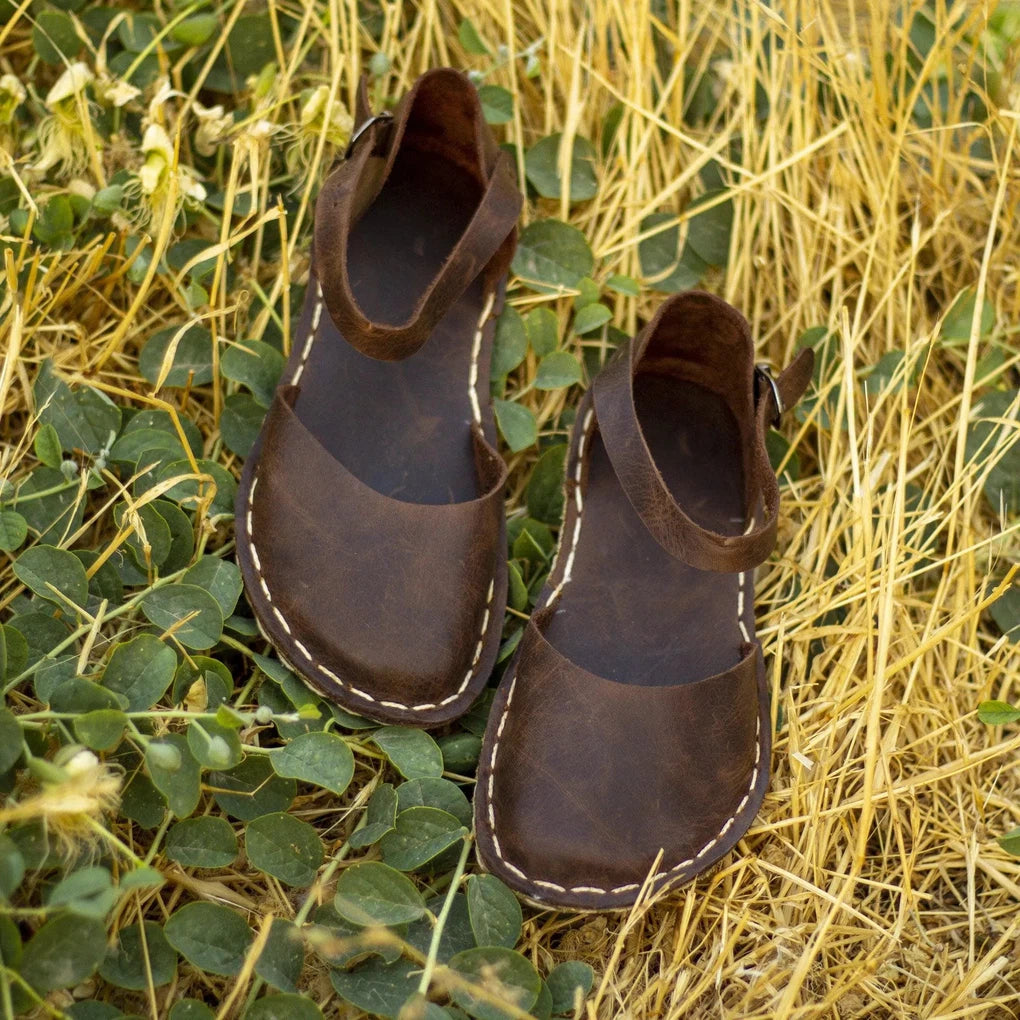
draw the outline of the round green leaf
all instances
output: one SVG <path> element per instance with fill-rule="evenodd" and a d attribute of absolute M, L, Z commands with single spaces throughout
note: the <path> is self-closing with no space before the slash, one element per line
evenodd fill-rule
<path fill-rule="evenodd" d="M 179 482 L 166 492 L 166 497 L 180 504 L 186 509 L 191 510 L 196 509 L 200 501 L 206 500 L 215 487 L 209 512 L 213 515 L 232 514 L 237 488 L 237 483 L 233 476 L 220 465 L 212 461 L 199 459 L 196 464 L 201 474 L 212 476 L 212 485 L 208 481 L 184 480 Z M 186 475 L 192 475 L 192 468 L 188 460 L 178 460 L 160 466 L 156 479 L 160 482 Z"/>
<path fill-rule="evenodd" d="M 117 899 L 117 891 L 113 888 L 111 874 L 106 868 L 99 866 L 81 868 L 67 874 L 51 889 L 45 897 L 46 906 L 52 909 L 65 908 L 78 916 L 94 918 L 98 920 L 103 920 Z"/>
<path fill-rule="evenodd" d="M 946 313 L 942 328 L 942 336 L 945 341 L 964 343 L 969 342 L 972 322 L 975 316 L 976 302 L 976 288 L 968 287 L 959 293 Z M 987 337 L 994 330 L 996 314 L 994 305 L 986 298 L 982 304 L 978 329 L 978 337 Z"/>
<path fill-rule="evenodd" d="M 466 896 L 462 893 L 455 893 L 439 942 L 437 959 L 444 963 L 458 953 L 477 946 L 470 924 Z M 445 900 L 445 894 L 430 898 L 427 902 L 428 914 L 408 925 L 405 937 L 407 942 L 418 949 L 424 955 L 428 954 L 437 919 Z"/>
<path fill-rule="evenodd" d="M 17 549 L 23 544 L 27 536 L 28 524 L 22 514 L 12 510 L 2 510 L 0 514 L 0 550 L 9 552 Z"/>
<path fill-rule="evenodd" d="M 330 980 L 338 994 L 345 1000 L 374 1017 L 396 1018 L 403 1005 L 416 989 L 420 967 L 408 960 L 401 959 L 389 965 L 376 956 L 365 963 L 351 970 L 345 971 L 335 969 L 330 972 Z"/>
<path fill-rule="evenodd" d="M 179 821 L 168 830 L 165 848 L 166 856 L 185 867 L 222 868 L 229 866 L 237 857 L 237 839 L 231 826 L 223 817 L 205 816 Z"/>
<path fill-rule="evenodd" d="M 396 794 L 400 811 L 405 811 L 413 807 L 422 806 L 437 808 L 454 816 L 462 825 L 470 826 L 472 818 L 471 806 L 462 789 L 451 781 L 440 778 L 420 778 L 407 781 L 397 789 Z"/>
<path fill-rule="evenodd" d="M 555 133 L 537 142 L 526 154 L 525 165 L 527 179 L 543 198 L 559 199 L 563 192 L 563 181 L 559 169 L 562 134 Z M 586 201 L 596 196 L 598 184 L 595 169 L 596 156 L 593 146 L 586 138 L 574 136 L 569 163 L 568 198 L 570 202 Z"/>
<path fill-rule="evenodd" d="M 318 731 L 300 734 L 271 755 L 272 766 L 278 775 L 311 783 L 339 795 L 346 790 L 354 774 L 354 757 L 345 741 L 335 733 Z"/>
<path fill-rule="evenodd" d="M 47 545 L 38 545 L 22 553 L 14 563 L 13 570 L 18 579 L 36 594 L 65 608 L 68 602 L 76 606 L 85 606 L 88 596 L 88 580 L 82 563 L 70 552 Z"/>
<path fill-rule="evenodd" d="M 231 769 L 241 762 L 243 755 L 240 739 L 235 729 L 212 720 L 200 719 L 192 722 L 188 727 L 186 736 L 189 749 L 194 757 L 203 767 L 213 769 Z"/>
<path fill-rule="evenodd" d="M 178 956 L 166 939 L 160 924 L 146 920 L 143 927 L 136 923 L 120 930 L 117 943 L 109 949 L 99 971 L 103 979 L 121 988 L 137 991 L 147 989 L 151 985 L 157 987 L 168 983 L 174 978 Z"/>
<path fill-rule="evenodd" d="M 1020 826 L 1007 833 L 997 837 L 997 842 L 1002 849 L 1013 856 L 1020 857 Z"/>
<path fill-rule="evenodd" d="M 177 656 L 173 650 L 153 634 L 141 634 L 130 640 L 119 644 L 115 647 L 102 678 L 102 684 L 106 688 L 125 698 L 128 712 L 146 711 L 153 707 L 166 692 L 172 682 L 177 663 Z"/>
<path fill-rule="evenodd" d="M 106 952 L 106 933 L 104 923 L 96 919 L 84 918 L 65 912 L 50 920 L 37 931 L 24 948 L 20 971 L 21 975 L 37 992 L 44 994 L 52 990 L 70 988 L 85 980 L 97 969 Z"/>
<path fill-rule="evenodd" d="M 153 784 L 164 796 L 172 812 L 179 818 L 187 817 L 194 812 L 200 797 L 200 766 L 191 753 L 185 737 L 178 733 L 169 733 L 158 740 L 151 741 L 146 749 L 145 760 Z"/>
<path fill-rule="evenodd" d="M 0 774 L 5 773 L 16 764 L 23 751 L 23 737 L 21 727 L 13 713 L 5 707 L 0 707 Z"/>
<path fill-rule="evenodd" d="M 488 124 L 493 125 L 508 123 L 513 119 L 513 95 L 507 90 L 499 86 L 491 85 L 484 85 L 478 90 L 484 118 Z"/>
<path fill-rule="evenodd" d="M 500 399 L 494 399 L 493 403 L 495 415 L 500 431 L 512 452 L 519 452 L 537 442 L 537 422 L 531 410 L 521 404 Z"/>
<path fill-rule="evenodd" d="M 181 644 L 191 649 L 202 650 L 212 647 L 221 637 L 223 625 L 223 615 L 217 602 L 207 591 L 195 585 L 178 583 L 155 589 L 146 594 L 140 604 L 143 613 L 150 622 L 166 631 L 172 631 Z"/>
<path fill-rule="evenodd" d="M 312 883 L 324 857 L 323 844 L 317 832 L 311 825 L 283 812 L 261 816 L 250 822 L 245 831 L 245 851 L 250 862 L 253 866 L 290 886 L 305 887 Z"/>
<path fill-rule="evenodd" d="M 546 355 L 556 350 L 559 342 L 558 333 L 558 321 L 556 315 L 550 308 L 540 307 L 532 310 L 524 317 L 527 336 L 530 344 L 535 353 L 541 357 Z"/>
<path fill-rule="evenodd" d="M 83 45 L 82 41 L 78 36 L 71 18 L 64 11 L 54 10 L 42 10 L 36 15 L 32 33 L 33 46 L 40 59 L 47 64 L 56 65 L 65 64 L 73 60 Z"/>
<path fill-rule="evenodd" d="M 193 325 L 188 327 L 172 326 L 160 330 L 150 337 L 139 355 L 138 368 L 143 377 L 153 385 L 157 384 L 165 364 L 170 368 L 161 385 L 169 387 L 201 386 L 213 381 L 212 348 L 213 342 L 211 334 L 205 327 Z M 176 348 L 170 349 L 178 336 Z"/>
<path fill-rule="evenodd" d="M 243 586 L 240 570 L 235 563 L 218 556 L 205 555 L 184 574 L 183 583 L 201 587 L 211 594 L 220 607 L 224 619 L 230 616 L 234 611 Z"/>
<path fill-rule="evenodd" d="M 396 726 L 385 726 L 376 731 L 372 736 L 372 740 L 387 756 L 390 761 L 405 778 L 441 777 L 443 770 L 442 755 L 434 740 L 424 731 Z"/>
<path fill-rule="evenodd" d="M 241 916 L 227 907 L 207 902 L 193 902 L 176 911 L 165 924 L 164 933 L 169 944 L 200 970 L 229 977 L 237 974 L 243 964 L 245 956 L 252 939 L 252 932 Z"/>
<path fill-rule="evenodd" d="M 108 397 L 88 387 L 79 387 L 75 391 L 56 375 L 51 360 L 47 358 L 42 365 L 33 388 L 34 399 L 39 410 L 39 419 L 42 424 L 52 424 L 56 429 L 63 450 L 80 450 L 90 455 L 96 455 L 109 446 L 121 428 L 121 411 Z M 63 480 L 63 475 L 53 472 L 54 484 Z M 33 519 L 26 512 L 30 525 Z"/>
<path fill-rule="evenodd" d="M 264 997 L 255 1001 L 244 1014 L 244 1020 L 322 1020 L 323 1014 L 317 1005 L 306 997 L 296 994 L 280 994 Z"/>
<path fill-rule="evenodd" d="M 535 388 L 545 390 L 557 389 L 580 383 L 583 377 L 581 367 L 576 358 L 570 352 L 560 350 L 545 356 L 540 362 L 535 381 Z"/>
<path fill-rule="evenodd" d="M 181 569 L 191 561 L 195 544 L 194 525 L 187 515 L 175 504 L 167 500 L 155 500 L 151 505 L 166 524 L 171 536 L 170 547 L 161 566 L 161 572 L 165 575 Z M 217 597 L 215 592 L 209 592 Z"/>
<path fill-rule="evenodd" d="M 260 816 L 274 812 L 287 811 L 296 795 L 296 784 L 293 779 L 280 777 L 275 774 L 271 764 L 265 756 L 250 755 L 231 771 L 217 771 L 209 774 L 208 783 L 218 806 L 230 815 L 243 821 L 250 821 Z"/>
<path fill-rule="evenodd" d="M 304 966 L 304 944 L 300 927 L 291 921 L 281 918 L 274 918 L 271 925 L 270 934 L 255 965 L 255 973 L 273 987 L 285 992 L 295 992 Z"/>
<path fill-rule="evenodd" d="M 566 961 L 555 966 L 547 978 L 547 984 L 552 997 L 552 1012 L 557 1013 L 573 1013 L 575 1009 L 575 996 L 578 990 L 582 1001 L 589 993 L 593 985 L 594 971 L 589 964 L 579 961 Z"/>
<path fill-rule="evenodd" d="M 170 37 L 188 47 L 197 47 L 207 42 L 219 26 L 219 20 L 216 14 L 207 13 L 194 15 L 183 20 L 176 24 L 170 33 Z"/>
<path fill-rule="evenodd" d="M 611 320 L 612 314 L 609 308 L 599 302 L 586 305 L 578 310 L 575 316 L 573 326 L 574 332 L 579 335 L 585 335 L 599 329 Z"/>
<path fill-rule="evenodd" d="M 126 547 L 131 551 L 134 562 L 143 573 L 147 575 L 151 567 L 162 565 L 169 554 L 172 543 L 172 537 L 167 523 L 152 504 L 146 504 L 138 508 L 136 517 L 127 519 L 127 509 L 125 504 L 120 504 L 114 508 L 114 521 L 118 528 L 129 526 L 133 529 L 125 541 Z"/>
<path fill-rule="evenodd" d="M 215 1020 L 215 1014 L 211 1008 L 204 1003 L 194 998 L 186 998 L 175 1003 L 171 1008 L 168 1020 Z"/>
<path fill-rule="evenodd" d="M 73 532 L 82 522 L 84 515 L 84 500 L 79 498 L 78 486 L 74 484 L 65 488 L 58 488 L 67 485 L 66 480 L 60 471 L 40 466 L 20 485 L 19 498 L 49 491 L 49 495 L 18 503 L 17 510 L 25 519 L 29 528 L 37 532 L 41 542 L 49 537 L 60 538 L 63 534 Z"/>
<path fill-rule="evenodd" d="M 371 845 L 394 828 L 398 802 L 398 796 L 391 784 L 385 783 L 379 785 L 370 798 L 366 811 L 365 825 L 353 832 L 348 838 L 349 845 L 355 849 Z"/>
<path fill-rule="evenodd" d="M 512 265 L 513 271 L 524 280 L 556 290 L 574 287 L 582 277 L 590 276 L 594 267 L 594 258 L 587 242 L 579 230 L 558 220 L 547 219 L 534 222 L 522 231 Z"/>
<path fill-rule="evenodd" d="M 460 22 L 458 29 L 458 38 L 461 45 L 467 53 L 485 56 L 491 55 L 489 48 L 482 39 L 476 27 L 470 19 L 466 18 Z"/>
<path fill-rule="evenodd" d="M 688 235 L 688 242 L 696 254 L 709 265 L 724 266 L 729 259 L 730 241 L 734 213 L 732 199 L 727 199 L 693 216 L 689 222 Z M 721 195 L 726 193 L 724 189 L 716 189 L 707 192 L 698 199 L 691 203 L 691 210 L 699 208 L 716 200 Z"/>
<path fill-rule="evenodd" d="M 652 213 L 641 221 L 640 234 L 651 234 L 639 242 L 638 251 L 642 274 L 654 289 L 668 293 L 675 293 L 697 286 L 709 267 L 687 244 L 681 253 L 679 249 L 679 228 L 674 213 Z"/>
<path fill-rule="evenodd" d="M 472 931 L 479 946 L 500 946 L 512 949 L 520 938 L 523 916 L 520 904 L 513 892 L 498 879 L 491 875 L 472 875 L 467 882 L 467 902 Z"/>
<path fill-rule="evenodd" d="M 467 834 L 467 829 L 455 816 L 436 808 L 421 806 L 402 811 L 397 815 L 394 829 L 380 840 L 379 845 L 385 862 L 400 871 L 411 871 L 423 866 Z"/>
<path fill-rule="evenodd" d="M 230 451 L 242 457 L 247 456 L 257 437 L 267 410 L 247 394 L 237 393 L 226 397 L 220 420 L 220 430 L 224 443 Z"/>
<path fill-rule="evenodd" d="M 519 313 L 511 306 L 507 304 L 497 320 L 495 331 L 493 353 L 490 371 L 490 375 L 493 380 L 498 380 L 518 367 L 526 355 L 528 342 L 523 320 Z"/>
<path fill-rule="evenodd" d="M 462 977 L 519 1010 L 528 1012 L 537 1000 L 542 982 L 535 968 L 521 955 L 509 949 L 497 947 L 485 947 L 468 950 L 458 954 L 450 960 L 449 966 Z M 454 1001 L 479 1020 L 507 1020 L 509 1013 L 465 991 L 456 990 L 453 994 Z"/>
<path fill-rule="evenodd" d="M 991 606 L 989 612 L 1002 634 L 1015 644 L 1020 644 L 1020 586 L 1015 586 L 1005 591 Z"/>
<path fill-rule="evenodd" d="M 542 454 L 534 468 L 526 490 L 526 499 L 529 516 L 557 528 L 562 521 L 564 506 L 564 476 L 565 462 L 568 448 L 566 444 L 558 444 L 549 448 Z"/>
<path fill-rule="evenodd" d="M 453 773 L 464 774 L 475 770 L 481 750 L 481 738 L 469 733 L 453 733 L 440 738 L 438 742 L 443 756 L 445 770 Z"/>
<path fill-rule="evenodd" d="M 283 355 L 269 344 L 255 340 L 247 340 L 241 343 L 231 345 L 224 351 L 221 361 L 221 371 L 225 377 L 246 386 L 251 392 L 256 401 L 264 407 L 269 407 L 284 367 Z"/>
<path fill-rule="evenodd" d="M 373 860 L 353 865 L 342 872 L 337 883 L 334 906 L 338 914 L 357 925 L 395 925 L 415 920 L 425 913 L 425 902 L 411 881 L 399 872 L 385 864 Z"/>
<path fill-rule="evenodd" d="M 127 727 L 128 720 L 124 712 L 117 709 L 98 709 L 86 713 L 74 720 L 75 734 L 83 744 L 96 751 L 110 751 L 115 749 L 119 744 Z"/>
<path fill-rule="evenodd" d="M 8 835 L 0 834 L 0 895 L 8 898 L 18 889 L 24 876 L 26 868 L 24 857 L 16 843 Z M 5 955 L 4 960 L 10 966 L 10 962 Z"/>

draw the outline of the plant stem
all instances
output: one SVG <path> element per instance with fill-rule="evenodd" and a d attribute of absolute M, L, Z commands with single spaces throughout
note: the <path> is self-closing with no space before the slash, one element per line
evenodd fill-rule
<path fill-rule="evenodd" d="M 418 986 L 418 992 L 426 996 L 437 961 L 441 937 L 452 906 L 453 900 L 463 876 L 471 846 L 471 835 L 465 835 L 459 860 L 451 878 L 448 891 L 434 928 L 425 965 Z"/>

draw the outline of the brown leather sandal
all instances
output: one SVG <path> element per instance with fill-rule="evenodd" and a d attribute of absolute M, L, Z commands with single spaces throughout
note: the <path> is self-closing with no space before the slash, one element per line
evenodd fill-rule
<path fill-rule="evenodd" d="M 774 548 L 779 492 L 763 441 L 767 426 L 798 398 L 810 380 L 813 354 L 804 350 L 776 380 L 754 364 L 754 344 L 746 320 L 728 304 L 708 294 L 690 292 L 667 300 L 646 329 L 614 355 L 580 405 L 568 460 L 567 507 L 557 559 L 534 616 L 498 691 L 485 735 L 475 796 L 478 849 L 484 865 L 528 900 L 540 905 L 587 910 L 623 908 L 632 904 L 647 879 L 653 892 L 685 883 L 721 858 L 749 828 L 768 784 L 771 735 L 768 689 L 760 647 L 754 636 L 753 570 Z"/>
<path fill-rule="evenodd" d="M 391 115 L 370 116 L 362 84 L 358 126 L 346 159 L 324 184 L 316 206 L 312 273 L 294 348 L 260 436 L 244 467 L 236 508 L 238 557 L 250 603 L 264 633 L 283 657 L 312 687 L 350 711 L 388 722 L 439 725 L 464 712 L 485 684 L 497 654 L 506 599 L 504 463 L 499 455 L 489 392 L 489 366 L 494 328 L 516 239 L 515 225 L 522 201 L 508 155 L 500 152 L 483 119 L 476 89 L 465 76 L 449 68 L 422 75 Z"/>

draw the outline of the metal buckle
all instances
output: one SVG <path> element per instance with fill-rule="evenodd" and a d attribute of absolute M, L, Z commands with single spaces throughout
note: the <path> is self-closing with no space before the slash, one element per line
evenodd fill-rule
<path fill-rule="evenodd" d="M 357 142 L 366 131 L 375 124 L 379 122 L 392 120 L 392 113 L 385 111 L 371 117 L 366 120 L 355 130 L 350 139 L 344 154 L 344 159 L 349 159 Z"/>
<path fill-rule="evenodd" d="M 783 413 L 785 409 L 782 401 L 777 383 L 771 372 L 770 366 L 763 364 L 756 364 L 754 370 L 754 375 L 756 383 L 762 380 L 766 381 L 770 387 L 776 408 L 776 413 L 771 422 L 772 427 L 778 427 Z M 756 384 L 756 396 L 760 396 L 760 389 Z"/>

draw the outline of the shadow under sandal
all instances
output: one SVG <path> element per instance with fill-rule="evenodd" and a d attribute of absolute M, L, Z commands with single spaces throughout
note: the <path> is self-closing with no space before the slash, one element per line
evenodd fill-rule
<path fill-rule="evenodd" d="M 804 350 L 776 380 L 756 366 L 748 323 L 734 308 L 707 293 L 689 292 L 667 300 L 646 329 L 614 355 L 580 405 L 567 464 L 567 508 L 555 566 L 493 704 L 481 755 L 475 803 L 479 853 L 485 867 L 535 904 L 585 910 L 623 908 L 633 904 L 647 878 L 654 892 L 687 882 L 724 856 L 749 827 L 768 784 L 771 740 L 768 689 L 760 647 L 754 636 L 753 568 L 768 557 L 775 543 L 779 491 L 763 442 L 768 425 L 799 398 L 810 379 L 813 355 Z"/>
<path fill-rule="evenodd" d="M 250 603 L 261 628 L 285 661 L 317 691 L 350 711 L 385 722 L 437 726 L 464 713 L 486 682 L 498 650 L 506 597 L 504 486 L 507 469 L 498 452 L 488 384 L 494 323 L 503 295 L 521 201 L 509 157 L 499 151 L 482 116 L 476 89 L 463 74 L 442 68 L 420 77 L 392 115 L 369 117 L 362 86 L 360 121 L 346 159 L 324 184 L 315 212 L 313 268 L 293 351 L 256 444 L 245 465 L 237 502 L 238 557 Z"/>

